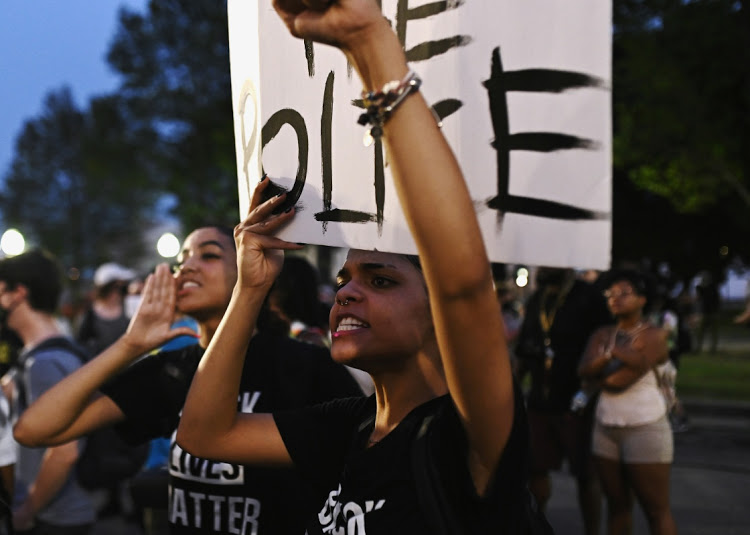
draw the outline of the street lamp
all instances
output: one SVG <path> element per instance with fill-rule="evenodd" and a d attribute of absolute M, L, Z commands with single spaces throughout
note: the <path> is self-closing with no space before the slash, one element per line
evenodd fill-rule
<path fill-rule="evenodd" d="M 13 256 L 23 253 L 25 246 L 25 240 L 22 234 L 17 230 L 12 228 L 5 231 L 0 239 L 0 250 L 7 256 Z"/>
<path fill-rule="evenodd" d="M 529 272 L 527 268 L 523 267 L 517 269 L 515 282 L 518 287 L 522 288 L 526 287 L 529 281 Z"/>
<path fill-rule="evenodd" d="M 170 232 L 166 232 L 161 236 L 157 242 L 157 250 L 160 255 L 165 258 L 173 258 L 180 252 L 180 243 L 176 236 Z"/>

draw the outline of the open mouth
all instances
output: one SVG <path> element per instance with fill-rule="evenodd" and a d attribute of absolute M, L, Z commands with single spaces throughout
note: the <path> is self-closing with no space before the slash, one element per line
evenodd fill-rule
<path fill-rule="evenodd" d="M 369 328 L 369 324 L 363 321 L 353 317 L 348 316 L 341 319 L 338 324 L 334 335 L 339 335 L 350 332 L 355 331 L 362 329 Z"/>
<path fill-rule="evenodd" d="M 199 284 L 193 281 L 185 281 L 179 286 L 179 290 L 178 294 L 181 294 L 190 290 L 194 288 L 199 288 L 200 286 Z"/>

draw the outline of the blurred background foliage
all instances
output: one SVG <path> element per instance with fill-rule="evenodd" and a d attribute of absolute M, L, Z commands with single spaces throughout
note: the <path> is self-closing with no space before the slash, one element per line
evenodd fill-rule
<path fill-rule="evenodd" d="M 130 263 L 148 254 L 143 233 L 161 219 L 174 218 L 186 229 L 208 222 L 235 224 L 238 212 L 225 0 L 151 0 L 145 13 L 120 10 L 118 28 L 106 59 L 122 80 L 116 93 L 90 101 L 85 109 L 77 109 L 66 87 L 49 92 L 40 115 L 27 121 L 17 139 L 14 159 L 4 178 L 0 206 L 5 225 L 21 227 L 71 265 L 93 266 L 108 258 Z M 750 0 L 614 0 L 613 56 L 614 167 L 613 172 L 613 261 L 648 259 L 654 264 L 668 262 L 675 277 L 686 281 L 700 271 L 709 271 L 720 281 L 728 264 L 750 262 L 749 217 L 750 191 Z"/>

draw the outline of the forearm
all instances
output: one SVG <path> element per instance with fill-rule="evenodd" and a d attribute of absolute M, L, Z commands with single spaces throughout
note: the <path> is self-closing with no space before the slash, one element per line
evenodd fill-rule
<path fill-rule="evenodd" d="M 384 132 L 388 160 L 403 209 L 416 243 L 423 254 L 422 259 L 426 274 L 433 273 L 431 294 L 461 295 L 478 288 L 482 291 L 491 286 L 491 275 L 483 242 L 468 189 L 458 164 L 431 111 L 420 92 L 416 92 L 405 98 L 385 123 Z M 389 81 L 403 79 L 409 68 L 399 41 L 385 20 L 368 37 L 371 42 L 362 39 L 348 55 L 360 74 L 365 89 L 378 91 Z M 459 263 L 455 262 L 456 257 L 463 260 Z"/>
<path fill-rule="evenodd" d="M 643 376 L 643 371 L 628 367 L 624 367 L 603 379 L 602 384 L 602 388 L 607 391 L 618 392 L 624 390 L 630 386 Z"/>
<path fill-rule="evenodd" d="M 643 351 L 635 349 L 631 347 L 619 347 L 615 346 L 611 351 L 612 358 L 616 358 L 622 362 L 624 366 L 636 370 L 641 371 L 647 367 L 647 358 Z"/>
<path fill-rule="evenodd" d="M 599 349 L 588 348 L 579 366 L 578 373 L 580 377 L 592 380 L 596 380 L 601 379 L 607 368 L 612 365 L 613 354 L 601 346 Z"/>
<path fill-rule="evenodd" d="M 62 437 L 76 421 L 93 400 L 95 394 L 102 385 L 135 360 L 147 349 L 132 341 L 125 335 L 104 352 L 56 384 L 42 395 L 23 412 L 14 428 L 14 436 L 17 441 L 25 445 L 35 447 L 62 442 Z"/>
<path fill-rule="evenodd" d="M 599 378 L 603 369 L 604 369 L 609 360 L 605 356 L 599 355 L 587 361 L 580 366 L 578 370 L 578 375 L 582 378 L 591 380 L 595 380 Z"/>
<path fill-rule="evenodd" d="M 36 478 L 29 488 L 27 497 L 21 507 L 27 509 L 35 515 L 41 510 L 54 498 L 64 485 L 72 470 L 78 457 L 77 448 L 77 442 L 72 442 L 65 445 L 49 448 L 45 452 Z"/>
<path fill-rule="evenodd" d="M 470 193 L 455 157 L 422 94 L 418 92 L 405 97 L 384 124 L 384 139 L 387 149 L 387 157 L 401 205 L 416 243 L 429 292 L 434 323 L 449 389 L 467 430 L 472 447 L 486 468 L 493 468 L 505 443 L 512 423 L 513 405 L 512 378 L 503 326 L 493 286 L 490 267 Z M 389 81 L 403 79 L 408 69 L 400 43 L 388 25 L 383 21 L 364 39 L 359 40 L 349 54 L 367 90 L 379 90 Z"/>
<path fill-rule="evenodd" d="M 224 316 L 201 361 L 192 382 L 184 407 L 177 434 L 177 440 L 183 448 L 195 455 L 203 457 L 213 457 L 213 449 L 221 440 L 221 436 L 232 431 L 237 418 L 237 401 L 239 393 L 239 384 L 247 350 L 266 291 L 264 289 L 244 290 L 236 287 Z"/>

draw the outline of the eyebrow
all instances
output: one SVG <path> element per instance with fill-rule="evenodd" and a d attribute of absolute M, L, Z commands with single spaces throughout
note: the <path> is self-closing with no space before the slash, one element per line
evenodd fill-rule
<path fill-rule="evenodd" d="M 218 240 L 207 240 L 203 242 L 201 242 L 198 246 L 198 247 L 202 247 L 210 245 L 214 245 L 222 249 L 226 249 L 225 248 Z"/>
<path fill-rule="evenodd" d="M 225 250 L 225 249 L 224 245 L 220 242 L 216 240 L 207 240 L 198 244 L 197 244 L 196 248 L 201 248 L 212 245 L 216 246 L 223 250 Z M 185 253 L 187 250 L 187 248 L 183 248 L 181 252 L 181 253 Z"/>
<path fill-rule="evenodd" d="M 195 248 L 199 249 L 207 246 L 214 245 L 218 247 L 223 250 L 227 249 L 219 241 L 215 240 L 207 240 L 200 243 Z M 184 255 L 188 249 L 187 248 L 183 248 L 178 255 L 178 259 Z"/>
<path fill-rule="evenodd" d="M 381 269 L 387 268 L 399 270 L 398 266 L 393 264 L 372 262 L 367 262 L 365 263 L 358 264 L 359 268 L 364 271 L 375 271 Z M 345 275 L 349 273 L 349 271 L 347 268 L 343 268 L 337 272 L 337 278 Z"/>

